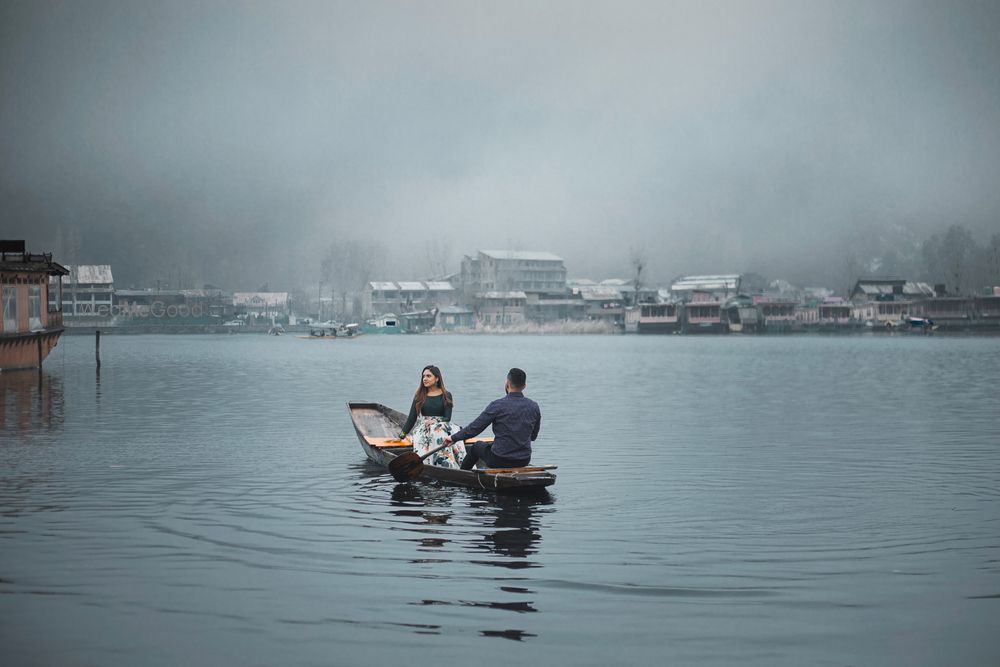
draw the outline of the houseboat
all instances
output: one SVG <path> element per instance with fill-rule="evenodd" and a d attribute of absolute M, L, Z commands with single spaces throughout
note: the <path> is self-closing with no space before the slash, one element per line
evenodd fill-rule
<path fill-rule="evenodd" d="M 641 333 L 676 333 L 680 331 L 680 319 L 677 304 L 671 303 L 649 304 L 639 304 L 638 311 L 638 319 L 636 323 L 636 332 Z"/>
<path fill-rule="evenodd" d="M 728 331 L 734 333 L 756 333 L 761 330 L 760 313 L 750 297 L 739 295 L 728 299 L 723 307 L 723 315 Z"/>
<path fill-rule="evenodd" d="M 371 333 L 394 334 L 402 333 L 404 329 L 400 320 L 394 313 L 388 313 L 369 320 L 361 326 L 361 333 Z"/>
<path fill-rule="evenodd" d="M 0 290 L 2 294 L 2 319 L 0 323 L 0 371 L 39 367 L 57 343 L 63 331 L 61 277 L 70 273 L 66 268 L 53 261 L 51 254 L 34 254 L 26 252 L 24 241 L 0 241 Z M 50 277 L 58 277 L 52 283 L 55 293 L 50 297 Z"/>
<path fill-rule="evenodd" d="M 995 330 L 1000 329 L 1000 288 L 993 288 L 994 294 L 978 296 L 974 298 L 974 308 L 975 318 L 978 328 L 985 330 Z"/>
<path fill-rule="evenodd" d="M 850 303 L 839 297 L 829 297 L 821 302 L 818 306 L 818 330 L 825 332 L 842 332 L 856 330 L 861 322 L 852 318 L 852 308 Z"/>
<path fill-rule="evenodd" d="M 912 310 L 910 320 L 911 327 L 918 329 L 938 329 L 956 331 L 970 330 L 974 326 L 975 314 L 974 302 L 972 297 L 953 296 L 939 296 L 917 302 Z"/>
<path fill-rule="evenodd" d="M 725 333 L 727 329 L 723 322 L 722 303 L 718 298 L 709 293 L 696 291 L 692 294 L 691 301 L 683 304 L 681 314 L 681 329 L 683 333 L 691 334 L 698 333 Z"/>
<path fill-rule="evenodd" d="M 796 311 L 798 303 L 795 299 L 765 295 L 757 295 L 752 298 L 759 312 L 759 317 L 765 332 L 770 333 L 787 333 L 793 331 L 797 326 Z"/>

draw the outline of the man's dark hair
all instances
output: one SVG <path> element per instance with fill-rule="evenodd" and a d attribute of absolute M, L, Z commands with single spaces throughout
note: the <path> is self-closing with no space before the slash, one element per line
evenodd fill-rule
<path fill-rule="evenodd" d="M 518 368 L 511 368 L 507 375 L 508 380 L 512 386 L 519 389 L 523 389 L 526 385 L 526 372 Z"/>

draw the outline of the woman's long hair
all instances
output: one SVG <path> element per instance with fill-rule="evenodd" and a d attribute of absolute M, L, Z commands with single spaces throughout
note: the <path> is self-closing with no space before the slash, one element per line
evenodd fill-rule
<path fill-rule="evenodd" d="M 442 390 L 446 407 L 452 405 L 452 400 L 445 386 L 442 374 L 439 368 L 433 365 L 428 365 L 423 368 L 421 372 L 421 380 L 414 397 L 414 401 L 416 408 L 416 412 L 419 416 L 423 405 L 428 395 L 428 388 L 424 386 L 422 379 L 424 371 L 430 371 L 435 377 L 437 381 L 436 386 Z"/>

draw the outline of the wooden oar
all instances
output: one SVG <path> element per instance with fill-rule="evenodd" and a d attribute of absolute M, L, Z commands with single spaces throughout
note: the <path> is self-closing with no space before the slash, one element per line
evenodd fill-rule
<path fill-rule="evenodd" d="M 430 450 L 423 455 L 419 455 L 414 452 L 407 452 L 396 457 L 391 460 L 388 465 L 389 471 L 394 478 L 399 482 L 403 482 L 411 480 L 419 476 L 422 472 L 424 468 L 423 460 L 433 454 L 452 445 L 450 444 L 444 444 Z"/>

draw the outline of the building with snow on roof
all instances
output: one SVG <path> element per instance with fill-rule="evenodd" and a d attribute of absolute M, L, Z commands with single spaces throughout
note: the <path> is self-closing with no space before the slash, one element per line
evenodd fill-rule
<path fill-rule="evenodd" d="M 114 297 L 114 280 L 111 265 L 68 265 L 69 274 L 53 279 L 62 281 L 62 309 L 66 326 L 94 325 L 110 322 Z"/>
<path fill-rule="evenodd" d="M 365 319 L 389 313 L 400 313 L 439 309 L 444 306 L 455 305 L 457 291 L 449 282 L 439 281 L 372 281 L 367 283 L 362 293 L 362 312 Z"/>

